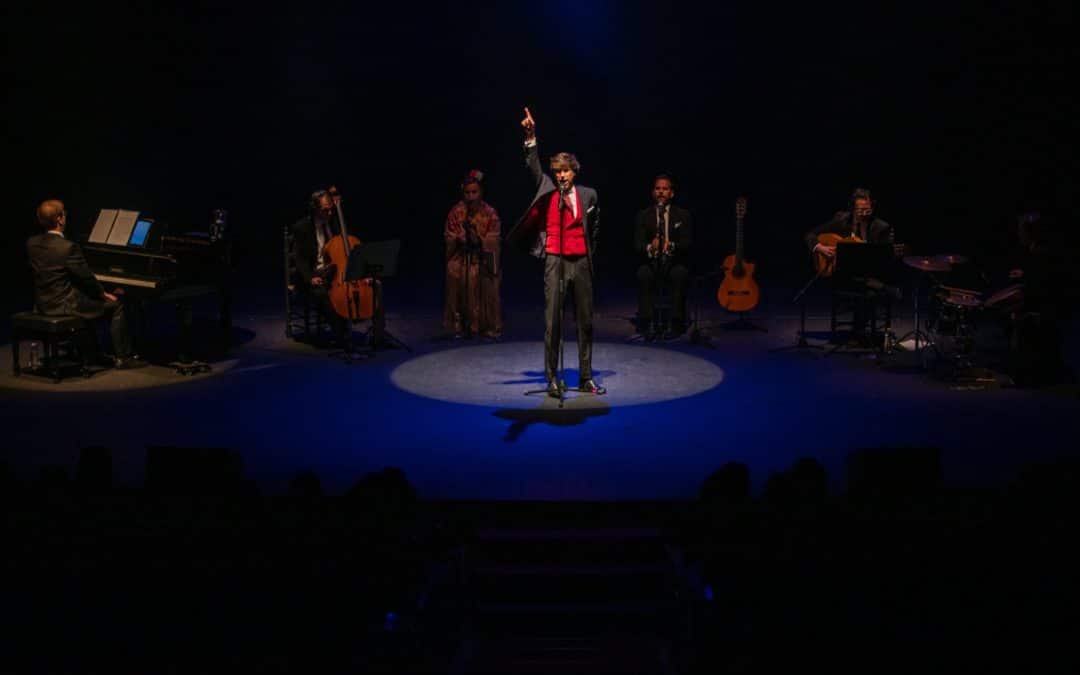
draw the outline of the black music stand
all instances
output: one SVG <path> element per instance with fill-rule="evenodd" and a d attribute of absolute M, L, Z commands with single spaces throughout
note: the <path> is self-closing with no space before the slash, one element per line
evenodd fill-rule
<path fill-rule="evenodd" d="M 813 345 L 807 342 L 806 337 L 806 306 L 805 295 L 810 288 L 823 276 L 820 270 L 796 293 L 792 300 L 793 303 L 798 303 L 800 308 L 800 326 L 797 332 L 797 341 L 795 345 L 790 345 L 769 350 L 771 353 L 782 352 L 792 350 L 823 350 L 826 348 L 822 345 Z"/>
<path fill-rule="evenodd" d="M 845 287 L 862 296 L 858 301 L 859 305 L 869 300 L 871 314 L 876 311 L 869 293 L 875 289 L 878 295 L 885 288 L 881 278 L 889 273 L 895 261 L 894 247 L 892 243 L 871 243 L 841 242 L 836 245 L 836 263 L 833 278 L 834 288 L 833 293 L 838 292 L 834 286 Z M 825 352 L 826 357 L 845 348 L 846 344 L 842 343 Z M 892 326 L 886 325 L 884 344 L 888 343 Z M 876 280 L 881 288 L 873 289 L 870 284 L 870 280 Z M 871 315 L 871 326 L 874 322 L 873 313 Z M 834 294 L 833 303 L 836 299 Z"/>
<path fill-rule="evenodd" d="M 370 278 L 373 289 L 372 323 L 366 334 L 372 355 L 376 352 L 379 342 L 385 340 L 388 344 L 395 345 L 411 352 L 411 348 L 398 338 L 385 329 L 385 317 L 382 311 L 382 296 L 381 279 L 396 276 L 397 260 L 401 244 L 400 240 L 387 240 L 378 242 L 371 242 L 354 247 L 351 251 L 345 276 L 346 282 L 363 280 Z"/>
<path fill-rule="evenodd" d="M 687 334 L 690 344 L 701 345 L 711 349 L 716 349 L 716 346 L 712 344 L 708 328 L 702 326 L 702 313 L 701 306 L 703 289 L 714 289 L 716 284 L 705 284 L 711 279 L 716 279 L 721 273 L 719 269 L 712 272 L 694 277 L 688 285 L 688 297 L 692 298 L 690 302 L 690 318 L 688 322 Z"/>

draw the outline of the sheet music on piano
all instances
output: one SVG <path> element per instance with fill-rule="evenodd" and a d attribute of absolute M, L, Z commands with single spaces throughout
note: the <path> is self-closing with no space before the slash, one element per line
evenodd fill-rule
<path fill-rule="evenodd" d="M 94 243 L 122 246 L 127 245 L 138 218 L 140 212 L 121 209 L 101 209 L 87 241 Z"/>
<path fill-rule="evenodd" d="M 88 241 L 94 243 L 106 243 L 115 221 L 119 213 L 119 209 L 101 209 L 97 219 L 90 233 Z"/>
<path fill-rule="evenodd" d="M 123 246 L 127 245 L 139 215 L 139 211 L 131 211 L 120 209 L 106 243 L 110 245 Z"/>

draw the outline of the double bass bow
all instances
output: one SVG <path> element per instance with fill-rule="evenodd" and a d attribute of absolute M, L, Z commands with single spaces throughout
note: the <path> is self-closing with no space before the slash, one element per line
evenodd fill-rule
<path fill-rule="evenodd" d="M 355 280 L 347 280 L 348 264 L 353 250 L 361 245 L 361 241 L 348 233 L 343 211 L 341 194 L 335 186 L 331 186 L 328 190 L 334 204 L 340 228 L 340 233 L 330 238 L 322 250 L 332 269 L 327 290 L 330 302 L 335 312 L 340 316 L 351 321 L 370 319 L 373 315 L 374 290 L 371 279 Z"/>

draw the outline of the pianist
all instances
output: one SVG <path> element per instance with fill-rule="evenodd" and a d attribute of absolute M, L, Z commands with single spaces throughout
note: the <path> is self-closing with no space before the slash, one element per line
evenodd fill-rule
<path fill-rule="evenodd" d="M 27 239 L 27 250 L 34 277 L 36 311 L 46 315 L 73 315 L 88 319 L 108 318 L 116 367 L 125 368 L 137 365 L 131 354 L 131 342 L 122 304 L 114 294 L 106 292 L 89 267 L 79 245 L 65 238 L 66 214 L 64 204 L 58 200 L 48 200 L 41 203 L 36 210 L 37 221 L 45 231 Z M 96 343 L 83 345 L 84 349 L 96 350 Z"/>

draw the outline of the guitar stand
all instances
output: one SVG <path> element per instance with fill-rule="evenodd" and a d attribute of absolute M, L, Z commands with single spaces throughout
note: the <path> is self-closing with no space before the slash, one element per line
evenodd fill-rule
<path fill-rule="evenodd" d="M 756 324 L 748 319 L 749 312 L 738 312 L 738 318 L 732 321 L 721 324 L 721 327 L 726 330 L 751 330 L 764 332 L 768 332 L 768 328 Z"/>

